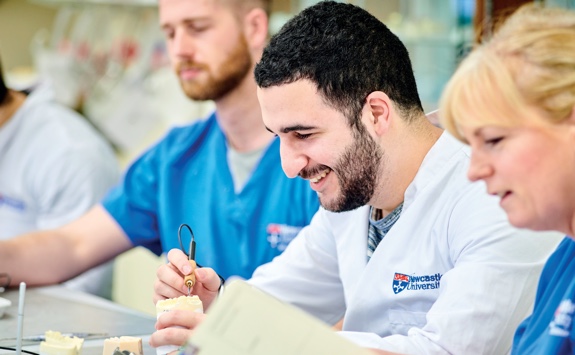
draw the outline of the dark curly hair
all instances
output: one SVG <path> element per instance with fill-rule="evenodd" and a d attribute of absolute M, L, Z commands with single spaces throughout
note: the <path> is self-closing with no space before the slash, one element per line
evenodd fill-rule
<path fill-rule="evenodd" d="M 367 96 L 374 91 L 381 91 L 387 94 L 404 119 L 408 120 L 423 112 L 408 52 L 402 42 L 381 22 L 366 11 L 354 5 L 329 1 L 324 1 L 306 9 L 286 23 L 278 33 L 272 38 L 255 70 L 255 78 L 259 87 L 264 88 L 290 83 L 303 79 L 311 80 L 315 84 L 327 103 L 344 113 L 352 127 L 358 124 L 361 111 Z"/>

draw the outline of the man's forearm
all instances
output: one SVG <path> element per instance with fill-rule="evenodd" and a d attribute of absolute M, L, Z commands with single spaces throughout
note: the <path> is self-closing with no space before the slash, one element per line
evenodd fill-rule
<path fill-rule="evenodd" d="M 52 230 L 32 233 L 0 242 L 0 271 L 9 273 L 11 280 L 11 285 L 16 285 L 23 281 L 32 286 L 51 284 L 62 282 L 82 272 L 82 265 L 77 263 L 72 256 L 73 242 L 58 230 Z"/>

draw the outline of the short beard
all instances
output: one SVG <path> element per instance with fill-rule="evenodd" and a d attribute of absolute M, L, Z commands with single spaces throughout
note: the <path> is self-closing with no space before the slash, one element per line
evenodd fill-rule
<path fill-rule="evenodd" d="M 252 64 L 252 60 L 244 34 L 240 34 L 237 44 L 223 63 L 212 71 L 208 64 L 186 63 L 182 63 L 181 66 L 187 65 L 191 67 L 198 67 L 207 71 L 208 77 L 205 82 L 191 81 L 184 81 L 180 79 L 180 83 L 184 92 L 190 99 L 199 101 L 212 100 L 218 100 L 237 88 L 246 77 L 251 74 Z"/>
<path fill-rule="evenodd" d="M 356 130 L 355 139 L 354 143 L 346 149 L 339 159 L 332 172 L 336 174 L 341 188 L 341 194 L 333 202 L 322 201 L 320 197 L 320 202 L 325 209 L 334 212 L 341 212 L 350 211 L 365 205 L 369 203 L 373 196 L 378 183 L 380 166 L 384 157 L 384 153 L 372 137 L 367 133 L 363 127 L 358 127 L 359 131 Z"/>

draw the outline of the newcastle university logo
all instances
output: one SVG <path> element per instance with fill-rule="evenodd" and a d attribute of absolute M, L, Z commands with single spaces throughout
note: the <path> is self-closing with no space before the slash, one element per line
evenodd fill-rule
<path fill-rule="evenodd" d="M 280 252 L 284 251 L 289 243 L 296 237 L 299 232 L 303 227 L 299 227 L 281 224 L 268 224 L 266 229 L 267 233 L 267 240 L 272 248 L 279 250 Z"/>
<path fill-rule="evenodd" d="M 0 207 L 6 207 L 17 210 L 20 212 L 24 211 L 26 208 L 25 202 L 21 200 L 7 196 L 4 194 L 0 193 Z"/>
<path fill-rule="evenodd" d="M 575 311 L 575 304 L 569 299 L 564 299 L 556 310 L 554 314 L 554 319 L 549 325 L 549 334 L 554 336 L 563 337 L 568 337 L 570 334 L 572 326 L 572 322 Z"/>
<path fill-rule="evenodd" d="M 395 294 L 396 294 L 402 291 L 408 286 L 410 281 L 410 277 L 408 275 L 397 273 L 395 273 L 393 283 L 393 290 Z"/>
<path fill-rule="evenodd" d="M 397 294 L 405 290 L 427 290 L 438 289 L 440 285 L 440 281 L 442 274 L 438 273 L 431 275 L 424 275 L 418 276 L 414 275 L 410 275 L 399 273 L 395 273 L 392 286 L 395 294 Z"/>

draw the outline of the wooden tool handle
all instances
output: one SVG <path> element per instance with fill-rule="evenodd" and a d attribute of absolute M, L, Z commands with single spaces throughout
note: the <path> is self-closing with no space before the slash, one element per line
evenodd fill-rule
<path fill-rule="evenodd" d="M 195 274 L 194 271 L 196 268 L 196 262 L 193 260 L 189 260 L 189 262 L 192 267 L 192 272 L 188 275 L 185 276 L 184 281 L 185 285 L 190 288 L 192 288 L 196 282 Z"/>

